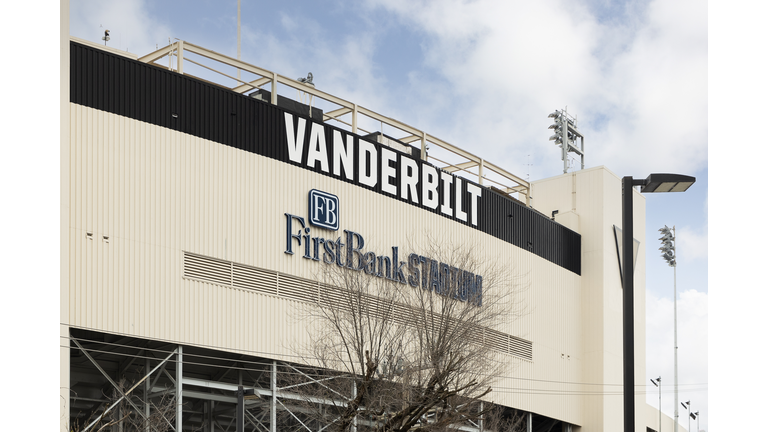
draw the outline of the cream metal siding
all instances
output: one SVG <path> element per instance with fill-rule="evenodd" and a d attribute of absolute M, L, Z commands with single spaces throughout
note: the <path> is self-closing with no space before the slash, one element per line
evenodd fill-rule
<path fill-rule="evenodd" d="M 341 205 L 341 229 L 350 229 L 365 236 L 365 249 L 386 256 L 397 245 L 407 255 L 409 245 L 428 233 L 447 243 L 475 245 L 481 258 L 511 266 L 524 287 L 520 297 L 528 313 L 499 326 L 501 331 L 533 342 L 533 362 L 507 355 L 509 368 L 491 398 L 495 401 L 578 424 L 584 422 L 582 407 L 586 399 L 571 383 L 584 382 L 585 361 L 581 277 L 544 259 L 474 229 L 363 188 L 265 157 L 171 130 L 70 103 L 71 119 L 70 181 L 71 185 L 68 310 L 72 326 L 292 360 L 298 345 L 305 340 L 305 330 L 295 314 L 297 302 L 247 289 L 183 278 L 184 251 L 304 279 L 313 279 L 324 264 L 286 253 L 286 213 L 307 217 L 307 192 L 314 188 L 338 195 Z M 329 236 L 328 232 L 312 227 L 312 235 Z"/>

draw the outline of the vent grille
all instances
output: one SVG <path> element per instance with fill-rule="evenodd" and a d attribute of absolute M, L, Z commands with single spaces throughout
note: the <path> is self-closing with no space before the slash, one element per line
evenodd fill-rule
<path fill-rule="evenodd" d="M 233 263 L 222 260 L 184 252 L 184 269 L 183 274 L 185 278 L 195 279 L 206 282 L 223 285 L 233 286 Z"/>
<path fill-rule="evenodd" d="M 278 274 L 278 295 L 285 298 L 307 302 L 316 302 L 318 299 L 318 283 L 313 281 L 283 274 Z"/>
<path fill-rule="evenodd" d="M 335 287 L 314 281 L 259 268 L 231 262 L 184 251 L 183 272 L 184 278 L 225 286 L 246 289 L 291 300 L 313 303 L 320 301 L 326 304 L 335 304 L 343 308 L 345 301 L 343 291 Z M 532 361 L 532 342 L 499 331 L 486 328 L 483 332 L 484 342 L 494 350 Z M 383 318 L 387 312 L 379 298 L 370 297 L 368 304 L 369 312 Z M 403 306 L 389 314 L 391 319 L 404 324 L 409 313 L 409 307 Z"/>
<path fill-rule="evenodd" d="M 239 288 L 243 288 L 252 290 L 266 294 L 274 295 L 278 295 L 277 289 L 278 285 L 278 276 L 276 273 L 253 267 L 247 266 L 240 264 L 233 264 L 233 286 Z"/>

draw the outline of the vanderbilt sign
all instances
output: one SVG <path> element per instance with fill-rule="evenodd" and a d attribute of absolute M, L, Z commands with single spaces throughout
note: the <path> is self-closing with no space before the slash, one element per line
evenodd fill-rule
<path fill-rule="evenodd" d="M 334 129 L 330 137 L 325 133 L 329 130 L 323 124 L 312 122 L 307 126 L 307 119 L 284 112 L 284 119 L 288 157 L 290 161 L 312 169 L 374 189 L 414 204 L 423 206 L 477 227 L 478 223 L 478 210 L 482 194 L 482 188 L 459 177 L 443 171 L 390 148 L 356 138 L 353 134 Z"/>

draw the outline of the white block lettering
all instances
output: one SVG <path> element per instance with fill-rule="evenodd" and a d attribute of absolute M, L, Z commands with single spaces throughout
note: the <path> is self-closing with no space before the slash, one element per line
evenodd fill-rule
<path fill-rule="evenodd" d="M 455 197 L 456 217 L 461 220 L 467 222 L 467 213 L 462 210 L 462 181 L 460 177 L 456 177 L 455 192 Z"/>
<path fill-rule="evenodd" d="M 477 217 L 478 211 L 479 199 L 482 193 L 481 188 L 473 184 L 469 183 L 467 185 L 467 190 L 471 196 L 471 214 L 471 224 L 477 227 L 478 223 Z"/>
<path fill-rule="evenodd" d="M 298 125 L 298 130 L 296 134 L 294 134 L 293 117 L 290 113 L 285 113 L 285 120 L 288 150 L 290 160 L 297 163 L 301 163 L 303 151 L 304 137 L 306 120 L 302 118 L 299 118 Z"/>
<path fill-rule="evenodd" d="M 354 153 L 354 139 L 351 134 L 347 134 L 347 139 L 346 148 L 344 145 L 343 138 L 341 132 L 337 130 L 333 130 L 333 174 L 341 177 L 341 167 L 343 166 L 346 179 L 353 180 L 354 176 L 354 163 L 353 159 Z"/>
<path fill-rule="evenodd" d="M 359 180 L 361 184 L 371 187 L 374 187 L 377 183 L 378 172 L 377 171 L 377 153 L 374 144 L 363 140 L 359 140 Z M 370 169 L 366 170 L 366 162 L 370 162 Z"/>
<path fill-rule="evenodd" d="M 396 169 L 390 165 L 390 162 L 396 162 L 397 157 L 396 153 L 386 148 L 382 148 L 382 162 L 381 166 L 382 170 L 382 185 L 381 187 L 382 191 L 386 192 L 392 195 L 397 195 L 397 188 L 396 184 L 391 184 L 389 179 L 395 179 L 397 174 Z"/>
<path fill-rule="evenodd" d="M 422 166 L 422 197 L 423 205 L 432 209 L 436 209 L 439 203 L 439 199 L 437 189 L 439 183 L 438 179 L 437 170 L 433 167 L 424 163 Z"/>
<path fill-rule="evenodd" d="M 408 195 L 410 191 L 410 201 L 417 204 L 419 203 L 419 199 L 417 191 L 418 177 L 418 164 L 416 160 L 405 157 L 401 157 L 400 187 L 401 193 L 401 198 L 408 200 Z"/>
<path fill-rule="evenodd" d="M 441 212 L 449 216 L 453 216 L 453 210 L 450 205 L 450 193 L 451 185 L 453 180 L 453 176 L 447 173 L 441 171 L 440 174 L 443 186 L 442 203 L 441 208 Z"/>
<path fill-rule="evenodd" d="M 321 171 L 328 173 L 329 172 L 326 142 L 325 141 L 324 126 L 313 122 L 312 126 L 308 151 L 308 156 L 307 165 L 311 168 L 315 168 L 318 161 L 320 162 Z"/>

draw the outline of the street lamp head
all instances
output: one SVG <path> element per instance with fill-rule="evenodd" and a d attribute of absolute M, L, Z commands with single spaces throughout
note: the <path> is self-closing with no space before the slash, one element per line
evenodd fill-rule
<path fill-rule="evenodd" d="M 676 174 L 651 174 L 646 178 L 645 183 L 642 187 L 641 192 L 646 193 L 679 192 L 684 192 L 696 181 L 695 177 Z"/>

